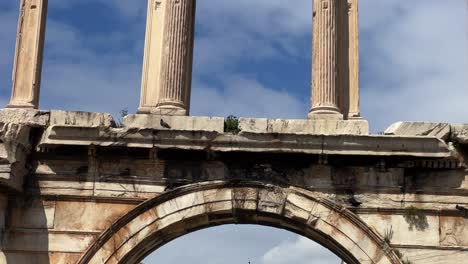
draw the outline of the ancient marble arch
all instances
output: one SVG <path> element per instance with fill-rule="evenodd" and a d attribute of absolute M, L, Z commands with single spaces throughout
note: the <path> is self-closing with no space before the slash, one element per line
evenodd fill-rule
<path fill-rule="evenodd" d="M 390 126 L 383 135 L 369 135 L 368 123 L 361 118 L 359 108 L 359 59 L 358 0 L 315 0 L 313 13 L 313 79 L 311 87 L 311 109 L 306 120 L 242 118 L 227 126 L 225 118 L 189 116 L 194 35 L 195 0 L 149 0 L 140 104 L 137 115 L 129 115 L 117 126 L 110 114 L 38 109 L 42 59 L 46 26 L 47 0 L 21 0 L 13 78 L 12 97 L 6 109 L 0 110 L 0 263 L 39 263 L 138 263 L 147 255 L 169 241 L 192 231 L 222 224 L 257 224 L 283 228 L 311 238 L 328 248 L 348 263 L 464 263 L 468 257 L 468 176 L 466 159 L 468 148 L 468 126 L 444 123 L 402 122 Z"/>

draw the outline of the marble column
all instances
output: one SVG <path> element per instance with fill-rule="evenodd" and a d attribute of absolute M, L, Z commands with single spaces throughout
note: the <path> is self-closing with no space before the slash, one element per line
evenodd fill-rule
<path fill-rule="evenodd" d="M 139 112 L 167 115 L 188 115 L 190 106 L 191 85 L 194 41 L 194 32 L 196 0 L 150 0 L 149 2 L 145 55 L 142 86 L 142 95 Z"/>
<path fill-rule="evenodd" d="M 358 4 L 358 0 L 348 0 L 348 14 L 349 54 L 349 111 L 347 115 L 349 119 L 361 119 L 360 110 L 360 90 L 359 69 L 360 65 L 359 54 L 359 25 Z"/>
<path fill-rule="evenodd" d="M 142 75 L 142 79 L 140 103 L 138 111 L 140 113 L 150 113 L 152 109 L 155 109 L 159 101 L 159 91 L 161 75 L 161 59 L 163 51 L 164 24 L 165 14 L 166 0 L 148 0 L 146 32 L 145 40 L 144 59 Z"/>
<path fill-rule="evenodd" d="M 309 118 L 314 119 L 344 119 L 339 107 L 339 94 L 337 82 L 337 51 L 338 47 L 337 30 L 337 2 L 340 0 L 314 0 L 313 33 L 313 51 L 312 106 L 309 114 Z"/>
<path fill-rule="evenodd" d="M 28 108 L 37 109 L 39 104 L 39 98 L 42 69 L 43 54 L 46 26 L 47 8 L 48 0 L 20 0 L 20 13 L 18 25 L 18 29 L 12 79 L 12 96 L 8 108 Z"/>
<path fill-rule="evenodd" d="M 194 40 L 195 8 L 195 0 L 170 0 L 166 8 L 167 12 L 167 17 L 165 22 L 164 51 L 162 59 L 162 68 L 161 91 L 157 110 L 165 114 L 182 115 L 188 115 L 189 109 L 191 89 Z"/>

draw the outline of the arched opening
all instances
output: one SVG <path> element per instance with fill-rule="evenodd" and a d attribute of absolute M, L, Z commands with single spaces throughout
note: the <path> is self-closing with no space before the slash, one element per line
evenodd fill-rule
<path fill-rule="evenodd" d="M 185 186 L 143 203 L 111 226 L 100 237 L 88 250 L 79 261 L 80 264 L 103 263 L 138 263 L 152 252 L 171 241 L 184 235 L 204 228 L 228 224 L 254 224 L 275 227 L 291 231 L 316 241 L 330 250 L 346 262 L 351 264 L 366 263 L 401 263 L 396 254 L 382 238 L 350 211 L 324 198 L 314 196 L 314 193 L 298 188 L 284 188 L 277 186 L 268 186 L 252 183 L 243 183 L 237 186 L 221 182 L 216 183 L 198 184 Z"/>
<path fill-rule="evenodd" d="M 284 264 L 288 263 L 301 264 L 341 264 L 341 259 L 325 248 L 310 239 L 303 237 L 291 232 L 280 229 L 255 225 L 222 225 L 224 226 L 213 227 L 191 233 L 176 239 L 163 246 L 144 259 L 141 263 L 146 264 L 163 263 L 168 264 L 191 263 L 207 263 L 240 264 Z"/>

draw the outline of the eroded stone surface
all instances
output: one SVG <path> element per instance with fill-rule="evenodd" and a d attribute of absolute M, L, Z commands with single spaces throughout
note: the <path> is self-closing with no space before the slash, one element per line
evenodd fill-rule
<path fill-rule="evenodd" d="M 196 131 L 206 131 L 222 133 L 224 132 L 224 118 L 214 117 L 198 117 L 159 115 L 148 115 L 138 114 L 136 115 L 129 115 L 125 117 L 123 123 L 124 127 L 128 128 L 149 129 L 170 129 L 161 125 L 161 119 L 169 126 L 171 130 Z"/>
<path fill-rule="evenodd" d="M 451 126 L 447 123 L 439 123 L 417 122 L 400 122 L 393 124 L 384 131 L 385 135 L 411 136 L 430 136 L 437 137 L 441 139 L 445 140 L 449 139 L 451 131 Z"/>
<path fill-rule="evenodd" d="M 367 121 L 363 120 L 317 120 L 296 120 L 274 119 L 264 119 L 244 118 L 240 118 L 239 123 L 242 132 L 255 133 L 268 133 L 291 134 L 329 135 L 369 135 L 369 129 Z"/>
<path fill-rule="evenodd" d="M 468 125 L 464 124 L 466 125 L 452 125 L 452 137 L 453 141 L 463 144 L 468 144 Z"/>
<path fill-rule="evenodd" d="M 57 110 L 51 110 L 50 113 L 50 121 L 49 125 L 68 125 L 73 126 L 96 127 L 110 127 L 115 125 L 114 119 L 110 114 L 104 113 L 79 112 L 76 112 Z"/>
<path fill-rule="evenodd" d="M 32 147 L 30 140 L 31 127 L 25 125 L 12 123 L 0 123 L 0 182 L 9 188 L 21 191 L 24 177 L 28 172 L 27 163 L 27 157 L 30 153 Z"/>
<path fill-rule="evenodd" d="M 30 109 L 0 109 L 0 123 L 10 123 L 21 124 L 26 125 L 32 127 L 42 127 L 48 125 L 49 121 L 50 113 L 49 111 L 42 111 Z"/>

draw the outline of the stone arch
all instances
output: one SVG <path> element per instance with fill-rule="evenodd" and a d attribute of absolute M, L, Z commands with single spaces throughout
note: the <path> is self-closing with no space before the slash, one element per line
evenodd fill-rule
<path fill-rule="evenodd" d="M 353 213 L 345 208 L 304 189 L 251 183 L 233 184 L 219 182 L 188 185 L 174 190 L 145 202 L 118 220 L 102 234 L 80 259 L 79 264 L 98 264 L 137 263 L 153 251 L 172 240 L 191 232 L 201 229 L 224 224 L 256 224 L 282 228 L 310 238 L 326 247 L 350 264 L 362 263 L 401 264 L 400 260 L 393 249 L 375 232 Z"/>

